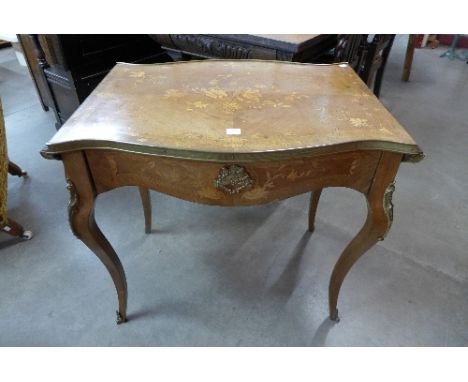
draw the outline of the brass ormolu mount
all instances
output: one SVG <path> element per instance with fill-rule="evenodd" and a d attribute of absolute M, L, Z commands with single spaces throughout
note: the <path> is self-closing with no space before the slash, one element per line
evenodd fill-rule
<path fill-rule="evenodd" d="M 240 193 L 242 190 L 251 188 L 253 186 L 254 182 L 250 176 L 247 172 L 244 167 L 237 165 L 231 165 L 222 168 L 219 172 L 217 177 L 214 181 L 214 187 L 220 189 L 226 193 L 230 195 L 234 195 Z"/>

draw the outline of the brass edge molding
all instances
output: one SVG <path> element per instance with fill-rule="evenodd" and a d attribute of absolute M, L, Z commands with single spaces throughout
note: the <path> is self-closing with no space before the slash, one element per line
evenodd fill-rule
<path fill-rule="evenodd" d="M 102 140 L 85 140 L 81 141 L 74 141 L 46 146 L 41 152 L 42 156 L 47 159 L 56 159 L 57 155 L 69 152 L 85 150 L 112 150 L 130 153 L 200 161 L 221 162 L 230 162 L 271 161 L 315 156 L 361 150 L 372 150 L 394 152 L 403 154 L 406 157 L 418 156 L 422 154 L 417 145 L 411 145 L 393 142 L 372 140 L 341 143 L 325 146 L 284 150 L 249 152 L 210 152 L 140 145 L 136 144 Z"/>
<path fill-rule="evenodd" d="M 40 154 L 43 158 L 51 160 L 60 160 L 62 159 L 60 154 L 53 153 L 49 153 L 49 152 L 43 150 L 46 150 L 46 148 L 42 150 L 44 151 L 40 151 Z"/>
<path fill-rule="evenodd" d="M 74 183 L 70 180 L 72 179 L 67 178 L 66 180 L 67 184 L 67 189 L 69 190 L 70 196 L 70 200 L 68 206 L 69 223 L 72 231 L 74 235 L 78 238 L 80 238 L 74 226 L 74 218 L 79 208 L 79 198 Z"/>
<path fill-rule="evenodd" d="M 221 168 L 216 178 L 213 183 L 214 187 L 221 190 L 227 194 L 232 195 L 239 194 L 243 190 L 248 189 L 253 187 L 254 182 L 244 167 L 237 165 L 224 166 L 226 167 Z"/>
<path fill-rule="evenodd" d="M 387 225 L 387 227 L 384 233 L 379 239 L 381 241 L 385 239 L 392 225 L 393 221 L 393 208 L 394 208 L 392 200 L 393 193 L 395 190 L 395 183 L 394 181 L 389 184 L 384 193 L 383 200 L 383 208 L 388 220 Z"/>
<path fill-rule="evenodd" d="M 421 161 L 425 158 L 425 154 L 422 152 L 420 152 L 416 154 L 404 154 L 402 160 L 402 162 L 417 163 Z"/>
<path fill-rule="evenodd" d="M 268 63 L 280 65 L 289 65 L 312 66 L 328 66 L 328 67 L 344 65 L 349 66 L 349 62 L 345 62 L 329 63 L 330 64 L 323 63 L 317 64 L 311 63 L 297 62 L 293 62 L 273 60 L 251 59 L 244 58 L 242 59 L 225 59 L 213 58 L 209 60 L 201 60 L 179 61 L 172 62 L 154 63 L 139 64 L 133 63 L 129 63 L 117 61 L 116 64 L 120 66 L 150 66 L 173 65 L 187 65 L 199 63 L 209 63 L 214 61 L 238 63 L 241 62 L 250 62 Z"/>

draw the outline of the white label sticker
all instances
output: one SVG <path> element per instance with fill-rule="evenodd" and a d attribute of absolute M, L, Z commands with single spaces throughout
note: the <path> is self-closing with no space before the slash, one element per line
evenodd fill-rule
<path fill-rule="evenodd" d="M 227 128 L 226 130 L 226 134 L 229 135 L 241 135 L 241 129 L 239 128 Z"/>

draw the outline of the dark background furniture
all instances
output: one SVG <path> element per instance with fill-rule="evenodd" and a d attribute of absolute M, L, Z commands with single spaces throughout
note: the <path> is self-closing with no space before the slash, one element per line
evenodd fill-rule
<path fill-rule="evenodd" d="M 374 93 L 378 97 L 380 93 L 381 85 L 385 67 L 395 36 L 390 34 L 378 34 L 372 35 L 362 34 L 360 35 L 341 35 L 339 36 L 337 45 L 333 53 L 333 62 L 348 62 L 351 66 Z"/>
<path fill-rule="evenodd" d="M 18 37 L 24 51 L 26 60 L 41 100 L 42 105 L 45 110 L 52 109 L 56 117 L 56 127 L 59 128 L 70 116 L 118 61 L 133 63 L 150 63 L 171 61 L 163 49 L 152 39 L 146 35 L 19 35 Z"/>
<path fill-rule="evenodd" d="M 300 35 L 296 34 L 257 35 L 239 34 L 220 35 L 214 34 L 202 35 L 198 34 L 164 34 L 160 35 L 149 35 L 162 46 L 175 61 L 197 59 L 215 58 L 230 59 L 258 59 L 303 62 L 320 62 L 321 56 L 336 46 L 337 35 L 304 34 Z"/>

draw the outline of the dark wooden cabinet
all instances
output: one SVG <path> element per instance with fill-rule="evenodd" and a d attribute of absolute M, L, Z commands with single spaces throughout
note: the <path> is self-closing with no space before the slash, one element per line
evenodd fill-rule
<path fill-rule="evenodd" d="M 340 35 L 338 41 L 337 45 L 333 52 L 332 62 L 348 62 L 351 67 L 355 70 L 360 77 L 374 93 L 379 98 L 385 66 L 392 47 L 395 35 L 391 34 L 377 34 L 373 35 L 361 34 L 359 35 Z"/>
<path fill-rule="evenodd" d="M 306 62 L 315 62 L 320 61 L 320 57 L 335 47 L 337 42 L 337 35 L 289 34 L 263 35 L 237 34 L 226 35 L 176 34 L 166 34 L 164 35 L 149 35 L 156 41 L 162 45 L 175 61 L 183 60 L 213 58 L 232 59 L 255 59 Z"/>
<path fill-rule="evenodd" d="M 25 57 L 45 111 L 51 108 L 55 114 L 58 128 L 65 122 L 117 62 L 142 63 L 150 63 L 172 61 L 159 44 L 147 35 L 18 35 L 19 39 L 25 53 Z"/>

